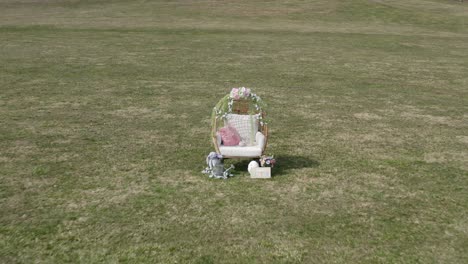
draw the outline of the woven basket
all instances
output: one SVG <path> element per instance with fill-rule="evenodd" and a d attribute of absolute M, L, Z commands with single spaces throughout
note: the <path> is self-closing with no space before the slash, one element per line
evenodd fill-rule
<path fill-rule="evenodd" d="M 237 114 L 248 114 L 250 108 L 250 104 L 249 100 L 235 100 L 233 104 L 233 112 Z"/>

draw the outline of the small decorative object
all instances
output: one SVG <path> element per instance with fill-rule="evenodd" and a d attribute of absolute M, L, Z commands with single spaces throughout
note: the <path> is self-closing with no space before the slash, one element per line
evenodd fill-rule
<path fill-rule="evenodd" d="M 236 100 L 243 99 L 245 99 L 249 97 L 251 93 L 251 89 L 249 88 L 242 87 L 240 88 L 232 88 L 231 92 L 230 93 L 230 97 Z"/>
<path fill-rule="evenodd" d="M 208 166 L 201 172 L 209 175 L 210 178 L 225 179 L 226 179 L 233 176 L 235 176 L 229 171 L 235 168 L 232 164 L 227 170 L 224 170 L 223 157 L 222 155 L 215 152 L 210 152 L 206 159 L 206 162 Z"/>
<path fill-rule="evenodd" d="M 251 161 L 248 165 L 248 172 L 251 173 L 252 173 L 252 170 L 259 167 L 259 166 L 258 162 L 254 161 Z"/>
<path fill-rule="evenodd" d="M 275 161 L 274 156 L 268 156 L 263 155 L 260 159 L 260 163 L 261 167 L 269 167 L 273 168 L 276 162 L 276 159 Z"/>
<path fill-rule="evenodd" d="M 231 172 L 230 174 L 230 170 L 234 169 L 235 167 L 235 166 L 231 164 L 231 166 L 223 172 L 223 174 L 224 178 L 222 179 L 228 179 L 226 178 L 234 176 Z"/>
<path fill-rule="evenodd" d="M 217 164 L 212 168 L 210 177 L 214 177 L 218 178 L 219 177 L 223 177 L 224 175 L 224 164 L 222 163 L 218 163 L 220 164 Z"/>
<path fill-rule="evenodd" d="M 251 173 L 250 171 L 251 177 L 251 178 L 255 178 L 262 179 L 271 178 L 271 167 L 259 167 L 255 168 L 252 168 Z"/>
<path fill-rule="evenodd" d="M 223 163 L 223 156 L 215 152 L 210 152 L 206 159 L 207 164 L 209 169 L 212 170 L 213 170 L 215 166 L 224 164 Z"/>
<path fill-rule="evenodd" d="M 221 140 L 222 138 L 223 145 L 228 146 L 234 146 L 239 145 L 241 139 L 237 131 L 234 127 L 228 125 L 224 127 L 219 130 L 219 134 L 221 135 Z"/>

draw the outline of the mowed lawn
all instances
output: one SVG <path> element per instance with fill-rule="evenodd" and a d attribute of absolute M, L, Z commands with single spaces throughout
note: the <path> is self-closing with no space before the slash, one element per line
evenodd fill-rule
<path fill-rule="evenodd" d="M 0 263 L 119 263 L 468 263 L 468 3 L 451 0 L 312 0 L 262 1 L 248 0 L 208 1 L 0 0 Z M 271 134 L 267 153 L 276 155 L 277 163 L 271 180 L 250 180 L 246 160 L 228 160 L 236 166 L 235 177 L 228 180 L 214 180 L 201 173 L 206 155 L 213 150 L 209 136 L 211 108 L 233 87 L 249 86 L 268 103 Z"/>

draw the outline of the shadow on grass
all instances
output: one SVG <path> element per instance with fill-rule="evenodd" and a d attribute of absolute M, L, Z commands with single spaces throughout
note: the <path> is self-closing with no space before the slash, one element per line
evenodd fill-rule
<path fill-rule="evenodd" d="M 312 159 L 308 157 L 301 156 L 287 155 L 279 155 L 275 156 L 276 164 L 271 173 L 275 176 L 280 176 L 288 171 L 288 170 L 306 168 L 312 168 L 317 167 L 321 164 L 316 160 Z M 241 160 L 233 160 L 228 164 L 233 164 L 237 171 L 247 171 L 248 164 L 253 160 L 259 162 L 259 159 L 245 159 Z"/>
<path fill-rule="evenodd" d="M 275 167 L 273 169 L 272 174 L 275 176 L 280 176 L 284 174 L 289 170 L 295 169 L 310 168 L 318 167 L 321 164 L 316 160 L 308 157 L 291 155 L 280 155 L 275 157 L 276 161 Z"/>

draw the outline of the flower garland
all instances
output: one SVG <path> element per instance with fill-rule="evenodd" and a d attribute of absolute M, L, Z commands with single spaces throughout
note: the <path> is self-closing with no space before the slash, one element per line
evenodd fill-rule
<path fill-rule="evenodd" d="M 249 108 L 249 114 L 253 114 L 261 112 L 266 108 L 266 104 L 263 101 L 259 96 L 252 92 L 250 88 L 241 87 L 239 88 L 232 88 L 231 92 L 222 99 L 214 108 L 214 113 L 217 119 L 226 119 L 228 115 L 233 112 L 233 106 L 235 101 L 240 100 L 249 100 L 251 104 Z M 268 123 L 266 119 L 261 115 L 257 118 L 262 126 Z"/>
<path fill-rule="evenodd" d="M 261 167 L 269 167 L 273 168 L 276 162 L 276 158 L 275 160 L 274 156 L 270 156 L 262 155 L 260 159 L 260 163 Z"/>

